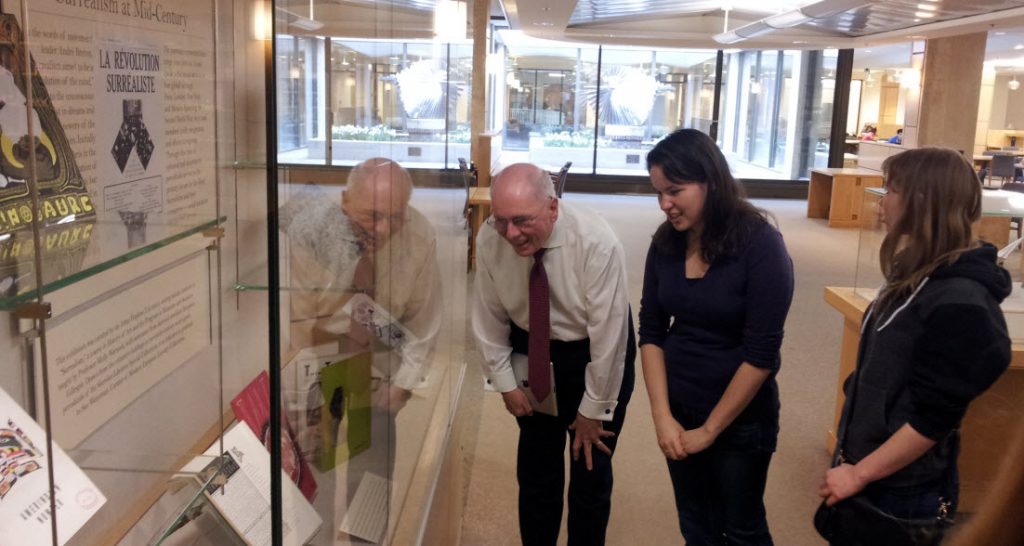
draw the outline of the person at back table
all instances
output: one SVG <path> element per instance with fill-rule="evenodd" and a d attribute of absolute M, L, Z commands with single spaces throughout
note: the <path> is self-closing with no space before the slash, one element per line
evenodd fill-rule
<path fill-rule="evenodd" d="M 548 172 L 526 163 L 510 165 L 493 180 L 491 227 L 478 234 L 478 265 L 472 309 L 472 329 L 484 360 L 485 373 L 502 396 L 507 410 L 515 416 L 520 430 L 517 463 L 519 490 L 519 526 L 524 546 L 555 546 L 558 537 L 563 507 L 566 436 L 571 442 L 568 524 L 568 545 L 599 546 L 605 543 L 612 487 L 612 458 L 634 382 L 635 344 L 628 300 L 624 250 L 608 224 L 596 214 L 564 204 L 556 196 Z M 535 411 L 525 389 L 542 403 L 554 395 L 558 417 Z M 517 380 L 510 361 L 528 354 L 529 380 L 524 384 Z"/>

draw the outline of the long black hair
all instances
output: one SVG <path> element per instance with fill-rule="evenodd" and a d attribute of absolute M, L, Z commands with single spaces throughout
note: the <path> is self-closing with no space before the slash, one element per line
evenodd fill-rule
<path fill-rule="evenodd" d="M 706 134 L 695 129 L 681 129 L 672 133 L 659 142 L 647 155 L 647 166 L 648 172 L 657 165 L 668 180 L 675 184 L 699 182 L 707 185 L 706 199 L 702 213 L 703 230 L 700 239 L 702 258 L 710 264 L 721 258 L 737 254 L 746 244 L 757 226 L 768 220 L 768 213 L 750 204 L 745 198 L 742 188 L 731 175 L 727 161 L 715 142 Z M 685 253 L 687 235 L 678 231 L 666 220 L 657 230 L 653 241 L 661 252 L 676 255 Z"/>

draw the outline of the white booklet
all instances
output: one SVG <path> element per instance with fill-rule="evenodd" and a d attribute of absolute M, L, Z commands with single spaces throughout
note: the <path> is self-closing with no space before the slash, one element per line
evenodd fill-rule
<path fill-rule="evenodd" d="M 45 432 L 7 393 L 0 389 L 0 527 L 3 531 L 0 542 L 14 544 L 52 544 L 52 536 Z M 58 544 L 63 545 L 105 504 L 106 498 L 84 473 L 58 445 L 54 444 L 54 476 L 56 492 Z"/>
<path fill-rule="evenodd" d="M 549 362 L 550 391 L 548 396 L 542 401 L 538 401 L 529 386 L 529 365 L 528 356 L 520 353 L 511 353 L 511 366 L 518 385 L 524 390 L 531 405 L 534 411 L 554 416 L 558 416 L 557 400 L 555 390 L 555 381 L 553 369 L 553 364 Z"/>
<path fill-rule="evenodd" d="M 209 500 L 246 543 L 255 546 L 271 545 L 270 471 L 270 453 L 245 423 L 236 423 L 224 435 L 225 464 L 224 471 L 226 482 L 216 478 L 209 486 L 206 495 Z M 283 543 L 289 546 L 300 546 L 309 542 L 322 526 L 322 519 L 296 486 L 282 470 L 282 495 L 284 520 Z M 197 464 L 201 469 L 209 463 L 209 457 L 217 457 L 220 444 L 219 440 L 206 453 L 207 457 L 198 458 L 187 466 L 185 470 L 196 471 Z"/>

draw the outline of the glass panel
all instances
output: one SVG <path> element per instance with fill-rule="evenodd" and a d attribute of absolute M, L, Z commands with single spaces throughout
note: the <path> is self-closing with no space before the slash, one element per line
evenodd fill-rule
<path fill-rule="evenodd" d="M 588 45 L 580 47 L 564 43 L 527 38 L 518 32 L 500 31 L 496 35 L 508 54 L 504 76 L 507 103 L 495 106 L 506 110 L 503 155 L 505 162 L 530 161 L 556 172 L 567 161 L 572 161 L 571 172 L 590 172 L 593 164 L 595 96 L 597 87 L 597 47 Z"/>
<path fill-rule="evenodd" d="M 277 39 L 277 87 L 278 141 L 279 161 L 286 163 L 300 163 L 323 164 L 326 159 L 325 139 L 324 77 L 324 39 L 319 37 L 279 35 Z"/>
<path fill-rule="evenodd" d="M 603 48 L 602 53 L 600 120 L 601 125 L 598 146 L 598 174 L 646 174 L 646 154 L 656 142 L 675 129 L 689 127 L 707 131 L 710 126 L 713 91 L 715 52 L 698 50 L 661 50 L 613 48 Z"/>
<path fill-rule="evenodd" d="M 18 529 L 4 513 L 4 532 L 25 544 L 51 543 L 45 466 L 53 470 L 58 483 L 55 518 L 58 544 L 145 543 L 177 526 L 173 534 L 195 532 L 195 526 L 165 516 L 189 510 L 197 517 L 219 511 L 192 503 L 204 480 L 204 469 L 221 474 L 219 437 L 229 405 L 224 401 L 224 375 L 267 368 L 266 346 L 239 353 L 243 367 L 229 370 L 223 366 L 223 319 L 228 316 L 243 323 L 242 331 L 260 331 L 261 315 L 235 316 L 235 293 L 222 289 L 224 248 L 238 248 L 238 237 L 230 228 L 236 208 L 221 200 L 240 179 L 229 166 L 237 161 L 264 161 L 264 86 L 259 54 L 254 72 L 234 52 L 264 49 L 248 22 L 256 18 L 251 5 L 222 0 L 187 0 L 158 6 L 135 2 L 133 14 L 108 13 L 108 3 L 69 3 L 58 0 L 32 0 L 26 22 L 12 1 L 0 25 L 0 77 L 5 105 L 0 119 L 8 145 L 0 146 L 0 242 L 5 328 L 0 400 L 4 438 L 17 437 L 26 458 L 32 450 L 39 461 L 23 460 L 17 480 L 3 479 L 4 506 L 34 507 Z M 233 530 L 220 522 L 226 545 L 238 541 Z M 21 42 L 21 25 L 32 39 L 30 52 Z M 36 425 L 50 418 L 50 438 Z M 38 210 L 33 211 L 31 193 L 39 194 Z M 262 172 L 251 170 L 251 179 L 262 183 Z M 257 127 L 250 136 L 238 128 Z"/>
<path fill-rule="evenodd" d="M 820 51 L 747 51 L 726 55 L 726 71 L 722 95 L 723 107 L 720 142 L 734 172 L 739 178 L 778 179 L 806 178 L 809 168 L 827 165 L 835 71 L 836 50 Z"/>
<path fill-rule="evenodd" d="M 468 157 L 472 56 L 472 45 L 437 42 L 382 40 L 362 40 L 331 38 L 331 82 L 332 150 L 333 164 L 351 166 L 371 156 L 393 157 L 407 167 L 438 168 L 457 168 L 457 157 Z"/>

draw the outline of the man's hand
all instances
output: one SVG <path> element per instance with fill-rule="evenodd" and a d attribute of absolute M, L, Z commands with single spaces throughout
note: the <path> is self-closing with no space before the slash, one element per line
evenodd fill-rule
<path fill-rule="evenodd" d="M 411 396 L 411 391 L 392 385 L 388 385 L 387 387 L 378 389 L 374 396 L 374 405 L 378 410 L 387 411 L 392 414 L 396 414 L 404 407 Z"/>
<path fill-rule="evenodd" d="M 862 491 L 867 484 L 858 474 L 854 465 L 844 463 L 827 471 L 823 477 L 819 487 L 819 495 L 826 499 L 826 505 L 831 506 L 844 499 L 852 496 Z"/>
<path fill-rule="evenodd" d="M 531 405 L 524 391 L 520 387 L 508 392 L 501 393 L 507 410 L 514 416 L 518 417 L 527 416 L 531 416 L 533 413 Z"/>
<path fill-rule="evenodd" d="M 692 455 L 700 452 L 706 449 L 712 445 L 718 436 L 709 430 L 704 426 L 696 428 L 685 431 L 682 437 L 683 448 L 687 455 Z"/>
<path fill-rule="evenodd" d="M 658 444 L 665 457 L 672 460 L 681 460 L 685 458 L 687 454 L 684 448 L 683 440 L 683 436 L 686 431 L 673 417 L 669 416 L 655 420 L 656 433 Z"/>
<path fill-rule="evenodd" d="M 603 426 L 601 421 L 588 418 L 578 413 L 575 421 L 569 428 L 576 431 L 572 446 L 573 461 L 578 461 L 581 445 L 585 456 L 587 470 L 593 470 L 592 455 L 592 446 L 611 457 L 612 451 L 602 442 L 603 438 L 614 437 L 614 432 L 603 430 Z"/>

